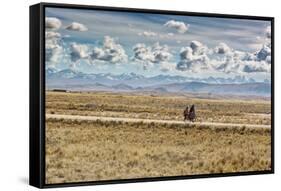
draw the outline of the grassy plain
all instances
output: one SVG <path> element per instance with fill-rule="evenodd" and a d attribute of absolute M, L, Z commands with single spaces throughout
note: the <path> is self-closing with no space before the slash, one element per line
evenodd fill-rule
<path fill-rule="evenodd" d="M 201 99 L 178 96 L 131 95 L 112 93 L 69 93 L 47 92 L 46 99 L 46 113 L 60 114 L 105 116 L 176 120 L 182 120 L 182 111 L 187 104 L 195 104 L 199 121 L 235 123 L 241 123 L 241 127 L 237 128 L 220 127 L 220 128 L 189 124 L 168 124 L 133 122 L 95 121 L 56 119 L 47 119 L 46 124 L 46 183 L 54 183 L 73 182 L 151 177 L 186 175 L 216 173 L 271 170 L 271 130 L 260 128 L 245 128 L 242 124 L 270 124 L 270 102 L 261 100 L 229 100 Z"/>
<path fill-rule="evenodd" d="M 186 106 L 193 104 L 196 106 L 197 121 L 208 122 L 238 123 L 245 124 L 258 124 L 269 125 L 271 121 L 271 108 L 270 101 L 258 100 L 247 100 L 225 99 L 206 99 L 192 98 L 185 96 L 168 95 L 164 96 L 146 95 L 139 95 L 120 93 L 107 93 L 103 92 L 89 93 L 73 93 L 47 92 L 46 109 L 46 113 L 59 114 L 80 115 L 85 116 L 89 115 L 95 116 L 120 117 L 150 119 L 183 120 L 183 112 Z"/>

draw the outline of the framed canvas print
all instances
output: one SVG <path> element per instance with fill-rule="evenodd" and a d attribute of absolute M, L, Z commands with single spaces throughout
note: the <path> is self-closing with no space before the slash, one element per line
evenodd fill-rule
<path fill-rule="evenodd" d="M 41 3 L 30 7 L 30 184 L 41 188 L 67 186 L 166 180 L 244 175 L 265 174 L 274 173 L 274 19 L 270 17 L 215 14 L 172 11 Z"/>

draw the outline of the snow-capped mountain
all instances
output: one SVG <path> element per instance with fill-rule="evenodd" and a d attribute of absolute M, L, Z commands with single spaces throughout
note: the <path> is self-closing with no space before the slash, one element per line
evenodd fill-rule
<path fill-rule="evenodd" d="M 72 90 L 105 91 L 146 91 L 169 92 L 195 92 L 214 93 L 227 94 L 225 93 L 234 94 L 247 94 L 270 95 L 270 83 L 266 82 L 256 82 L 254 79 L 243 76 L 237 76 L 233 78 L 218 78 L 214 77 L 202 78 L 185 77 L 181 76 L 161 75 L 150 77 L 145 77 L 145 76 L 133 73 L 126 73 L 118 75 L 108 73 L 90 74 L 68 69 L 58 71 L 52 68 L 48 68 L 46 71 L 46 82 L 48 89 L 54 89 L 59 88 Z"/>
<path fill-rule="evenodd" d="M 165 75 L 161 74 L 156 76 L 150 77 L 145 77 L 145 76 L 133 73 L 126 73 L 118 75 L 111 74 L 109 73 L 89 74 L 69 69 L 62 70 L 58 71 L 52 68 L 48 68 L 46 71 L 46 76 L 48 80 L 57 79 L 77 79 L 77 80 L 81 79 L 92 80 L 97 82 L 110 83 L 109 85 L 123 83 L 124 81 L 134 86 L 134 81 L 135 83 L 143 81 L 146 85 L 157 84 L 171 83 L 182 82 L 192 82 L 192 81 L 209 83 L 214 84 L 241 83 L 252 83 L 257 82 L 251 78 L 247 78 L 244 76 L 236 76 L 233 78 L 222 78 L 218 77 L 218 78 L 213 77 L 203 78 L 198 78 L 178 76 Z"/>

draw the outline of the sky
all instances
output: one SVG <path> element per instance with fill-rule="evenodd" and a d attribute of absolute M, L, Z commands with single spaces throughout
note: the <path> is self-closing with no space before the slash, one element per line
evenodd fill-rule
<path fill-rule="evenodd" d="M 119 74 L 132 72 L 146 76 L 153 76 L 161 74 L 168 75 L 175 75 L 204 78 L 209 77 L 222 77 L 247 76 L 259 81 L 270 79 L 271 67 L 271 30 L 270 21 L 191 16 L 187 16 L 125 12 L 93 10 L 61 8 L 46 8 L 45 28 L 46 52 L 46 68 L 71 69 L 87 73 L 106 73 Z"/>

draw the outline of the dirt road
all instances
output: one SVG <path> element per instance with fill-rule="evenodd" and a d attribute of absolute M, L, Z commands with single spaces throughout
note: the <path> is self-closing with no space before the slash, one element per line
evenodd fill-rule
<path fill-rule="evenodd" d="M 188 122 L 173 120 L 165 120 L 147 119 L 143 119 L 135 118 L 137 119 L 131 118 L 111 117 L 91 116 L 70 115 L 56 114 L 46 114 L 46 118 L 49 119 L 61 119 L 78 120 L 97 121 L 97 120 L 106 121 L 111 121 L 130 122 L 135 122 L 154 123 L 159 123 L 178 124 L 190 124 L 206 126 L 225 127 L 244 127 L 242 126 L 249 128 L 271 128 L 271 126 L 269 125 L 265 125 L 247 124 L 243 124 L 227 123 L 207 122 Z"/>

